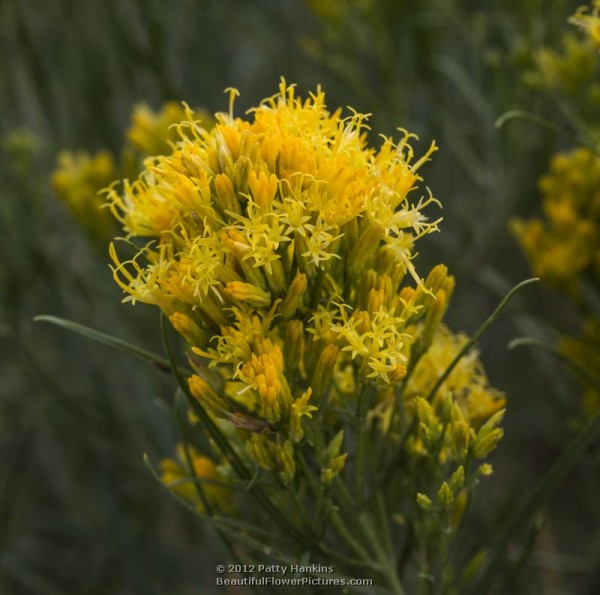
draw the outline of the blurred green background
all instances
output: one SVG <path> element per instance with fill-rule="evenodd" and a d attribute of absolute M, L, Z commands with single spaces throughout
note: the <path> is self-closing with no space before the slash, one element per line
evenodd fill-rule
<path fill-rule="evenodd" d="M 302 95 L 322 84 L 330 107 L 347 106 L 371 114 L 372 142 L 403 127 L 420 135 L 417 152 L 425 150 L 434 138 L 441 149 L 421 172 L 443 208 L 442 232 L 421 242 L 418 271 L 443 261 L 457 278 L 457 290 L 446 321 L 454 329 L 473 333 L 510 287 L 531 273 L 508 227 L 509 218 L 541 211 L 536 179 L 546 170 L 549 156 L 570 144 L 543 128 L 517 120 L 497 129 L 493 124 L 506 110 L 525 109 L 564 126 L 571 125 L 556 97 L 535 85 L 536 51 L 544 45 L 559 50 L 569 17 L 580 3 L 563 0 L 291 0 L 243 2 L 239 0 L 0 0 L 0 594 L 189 594 L 214 592 L 214 565 L 227 557 L 212 532 L 179 507 L 143 467 L 144 452 L 154 461 L 171 455 L 177 436 L 168 404 L 174 387 L 160 372 L 60 329 L 31 321 L 36 314 L 56 314 L 161 352 L 158 318 L 148 307 L 123 304 L 108 267 L 107 249 L 90 243 L 66 209 L 52 194 L 50 178 L 59 150 L 120 150 L 133 105 L 143 101 L 156 108 L 171 98 L 214 111 L 226 109 L 225 87 L 238 87 L 237 114 L 276 92 L 280 75 L 298 84 Z M 527 289 L 482 341 L 480 353 L 493 384 L 509 395 L 505 438 L 493 461 L 496 473 L 480 486 L 464 548 L 487 542 L 572 436 L 580 414 L 580 388 L 551 358 L 526 351 L 508 352 L 507 342 L 523 333 L 554 341 L 558 332 L 578 328 L 578 310 L 560 295 L 540 286 Z M 508 592 L 557 594 L 600 593 L 599 457 L 597 449 L 584 458 L 541 516 L 533 553 Z M 518 560 L 524 543 L 513 543 L 511 553 Z"/>

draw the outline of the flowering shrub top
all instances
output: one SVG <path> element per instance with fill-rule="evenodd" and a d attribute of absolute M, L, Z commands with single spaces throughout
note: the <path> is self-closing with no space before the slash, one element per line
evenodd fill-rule
<path fill-rule="evenodd" d="M 110 208 L 140 250 L 127 260 L 111 245 L 114 279 L 127 294 L 126 300 L 157 305 L 192 348 L 188 358 L 194 372 L 188 379 L 188 390 L 219 428 L 243 463 L 261 470 L 269 492 L 294 522 L 325 522 L 333 511 L 322 504 L 343 482 L 354 481 L 359 502 L 373 498 L 380 486 L 396 490 L 389 500 L 391 511 L 406 513 L 413 523 L 422 514 L 448 516 L 469 486 L 492 469 L 488 464 L 471 470 L 472 461 L 486 457 L 500 439 L 503 396 L 491 389 L 474 351 L 439 386 L 435 384 L 467 340 L 440 325 L 455 284 L 444 265 L 437 265 L 422 279 L 413 263 L 416 241 L 438 229 L 439 220 L 429 220 L 423 210 L 437 202 L 426 187 L 419 190 L 419 169 L 436 149 L 433 143 L 421 158 L 414 158 L 410 134 L 403 130 L 400 142 L 384 137 L 378 150 L 368 147 L 365 114 L 329 112 L 321 89 L 303 100 L 282 80 L 278 93 L 248 112 L 250 119 L 233 117 L 235 90 L 230 90 L 230 112 L 217 114 L 216 124 L 207 130 L 188 108 L 187 120 L 173 126 L 179 136 L 169 153 L 147 158 L 139 179 L 109 189 Z M 187 462 L 181 457 L 163 463 L 163 481 L 198 508 L 230 509 L 220 490 L 206 490 L 203 503 L 180 483 Z M 188 472 L 202 480 L 224 482 L 236 475 L 225 459 L 215 468 L 195 453 L 187 458 Z M 389 481 L 402 467 L 406 484 Z"/>

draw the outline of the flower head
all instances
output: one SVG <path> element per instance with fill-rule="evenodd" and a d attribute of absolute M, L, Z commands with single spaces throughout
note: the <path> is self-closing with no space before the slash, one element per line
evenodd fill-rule
<path fill-rule="evenodd" d="M 541 178 L 539 184 L 543 197 L 545 220 L 537 218 L 527 221 L 517 220 L 512 223 L 512 228 L 529 260 L 534 274 L 549 284 L 575 294 L 579 292 L 580 278 L 585 273 L 597 279 L 600 275 L 600 246 L 598 238 L 598 230 L 600 226 L 600 158 L 589 149 L 577 149 L 555 156 L 550 163 L 550 172 Z"/>
<path fill-rule="evenodd" d="M 156 305 L 168 315 L 175 329 L 191 344 L 196 374 L 188 380 L 192 396 L 236 437 L 236 450 L 288 487 L 305 468 L 297 459 L 299 451 L 311 444 L 326 486 L 345 468 L 347 453 L 341 451 L 345 416 L 358 407 L 362 394 L 373 392 L 375 410 L 398 388 L 423 391 L 440 373 L 434 358 L 426 359 L 455 283 L 441 264 L 422 279 L 414 265 L 415 246 L 422 237 L 437 230 L 440 218 L 429 219 L 426 211 L 440 205 L 421 184 L 420 169 L 436 148 L 433 143 L 419 159 L 413 155 L 414 136 L 403 131 L 398 141 L 384 137 L 378 150 L 367 145 L 367 115 L 328 110 L 321 88 L 303 99 L 283 79 L 278 92 L 247 112 L 248 118 L 234 117 L 235 92 L 231 89 L 229 111 L 217 114 L 214 128 L 204 128 L 192 112 L 175 128 L 180 138 L 170 137 L 170 152 L 148 158 L 138 180 L 109 190 L 110 207 L 129 236 L 144 245 L 135 259 L 120 259 L 116 245 L 111 246 L 114 278 L 128 295 L 126 299 Z M 451 387 L 465 412 L 459 421 L 467 426 L 467 439 L 496 410 L 473 355 L 461 381 Z M 420 356 L 421 361 L 409 383 L 406 378 Z"/>
<path fill-rule="evenodd" d="M 570 17 L 569 22 L 580 28 L 598 49 L 600 49 L 600 0 L 593 0 L 591 6 L 583 6 L 579 7 L 574 15 Z"/>

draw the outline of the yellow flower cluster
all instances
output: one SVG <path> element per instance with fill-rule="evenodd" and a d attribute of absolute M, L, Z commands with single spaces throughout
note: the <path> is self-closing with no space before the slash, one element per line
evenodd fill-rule
<path fill-rule="evenodd" d="M 61 152 L 58 158 L 58 167 L 52 177 L 53 189 L 56 195 L 66 203 L 76 219 L 94 241 L 106 240 L 113 233 L 115 228 L 114 221 L 107 209 L 102 209 L 104 202 L 103 198 L 99 195 L 99 191 L 109 185 L 118 174 L 114 158 L 108 151 L 100 151 L 93 155 L 82 152 L 78 153 Z"/>
<path fill-rule="evenodd" d="M 106 150 L 102 150 L 93 155 L 83 152 L 74 153 L 67 151 L 60 152 L 57 167 L 52 176 L 52 180 L 54 192 L 69 208 L 79 223 L 93 240 L 99 242 L 108 242 L 116 230 L 114 219 L 108 210 L 101 208 L 107 204 L 101 192 L 116 178 L 135 177 L 140 173 L 142 159 L 146 156 L 169 152 L 173 141 L 177 138 L 177 132 L 174 126 L 186 118 L 186 112 L 183 106 L 175 102 L 166 102 L 157 113 L 144 104 L 135 106 L 127 134 L 127 142 L 122 151 L 120 157 L 116 157 Z M 210 125 L 213 119 L 206 114 L 203 119 Z"/>
<path fill-rule="evenodd" d="M 170 154 L 148 158 L 139 179 L 109 193 L 111 208 L 130 238 L 143 238 L 144 246 L 132 259 L 121 259 L 114 244 L 111 248 L 114 278 L 131 300 L 156 305 L 168 316 L 174 328 L 192 345 L 190 392 L 209 413 L 234 429 L 245 456 L 289 485 L 300 473 L 297 451 L 308 437 L 314 445 L 322 483 L 329 484 L 344 468 L 347 454 L 342 451 L 344 419 L 340 411 L 354 409 L 365 389 L 380 395 L 401 387 L 412 363 L 430 349 L 455 284 L 442 264 L 421 280 L 413 264 L 416 240 L 437 230 L 438 220 L 430 221 L 423 210 L 437 202 L 425 187 L 419 194 L 419 169 L 436 149 L 433 143 L 420 159 L 414 158 L 410 134 L 403 131 L 399 143 L 385 136 L 378 151 L 367 146 L 365 114 L 329 112 L 321 89 L 302 100 L 293 87 L 282 81 L 278 93 L 250 111 L 251 119 L 233 117 L 235 90 L 230 90 L 230 112 L 217 114 L 217 123 L 209 130 L 192 117 L 177 126 L 180 137 Z M 454 391 L 466 418 L 478 424 L 498 409 L 483 381 L 481 370 L 473 355 L 467 368 L 460 368 L 444 390 Z M 426 390 L 427 360 L 423 359 L 412 381 L 414 393 Z M 442 340 L 453 341 L 446 330 Z"/>
<path fill-rule="evenodd" d="M 600 96 L 600 85 L 594 80 L 600 68 L 600 60 L 597 49 L 585 38 L 581 39 L 572 35 L 566 35 L 562 43 L 563 47 L 560 52 L 550 48 L 544 47 L 536 51 L 534 55 L 536 71 L 528 74 L 529 82 L 546 89 L 563 92 L 582 100 L 592 102 L 597 101 Z"/>
<path fill-rule="evenodd" d="M 578 105 L 582 113 L 592 124 L 589 128 L 594 128 L 598 115 L 598 107 L 600 100 L 600 84 L 598 80 L 600 73 L 599 35 L 600 29 L 600 18 L 598 14 L 600 3 L 596 0 L 591 14 L 587 14 L 587 7 L 582 7 L 569 19 L 570 23 L 579 27 L 585 34 L 577 36 L 569 33 L 562 40 L 562 49 L 558 51 L 548 47 L 543 47 L 534 52 L 535 69 L 526 75 L 528 82 L 536 86 L 560 95 L 564 102 L 564 96 Z"/>
<path fill-rule="evenodd" d="M 442 409 L 449 403 L 459 407 L 461 413 L 456 415 L 476 431 L 481 425 L 495 414 L 504 408 L 506 398 L 496 389 L 490 387 L 476 350 L 473 350 L 462 358 L 449 376 L 439 388 L 431 404 L 434 409 Z M 469 340 L 465 334 L 454 334 L 444 325 L 440 325 L 430 348 L 419 360 L 407 384 L 405 394 L 405 398 L 415 398 L 429 394 L 435 382 L 449 366 L 456 355 Z"/>
<path fill-rule="evenodd" d="M 587 38 L 594 44 L 597 49 L 600 49 L 600 0 L 594 0 L 590 6 L 582 6 L 578 8 L 576 12 L 568 21 L 583 30 Z"/>
<path fill-rule="evenodd" d="M 537 218 L 527 221 L 517 220 L 512 223 L 512 228 L 530 262 L 533 273 L 547 283 L 576 295 L 579 289 L 580 277 L 587 273 L 597 280 L 600 276 L 600 243 L 598 233 L 600 226 L 600 159 L 593 151 L 586 149 L 577 149 L 569 152 L 557 154 L 551 161 L 549 173 L 540 179 L 539 186 L 543 196 L 545 221 Z"/>
<path fill-rule="evenodd" d="M 132 114 L 130 126 L 127 131 L 127 140 L 130 145 L 144 155 L 156 155 L 170 153 L 173 143 L 179 139 L 175 125 L 187 119 L 188 115 L 184 106 L 180 103 L 173 101 L 169 101 L 163 104 L 159 112 L 154 112 L 147 104 L 139 104 L 135 106 Z M 212 117 L 202 110 L 198 110 L 196 115 L 201 115 L 205 126 L 209 127 L 213 121 Z"/>
<path fill-rule="evenodd" d="M 589 318 L 584 322 L 582 335 L 578 338 L 572 337 L 563 337 L 559 345 L 560 351 L 585 370 L 590 377 L 595 379 L 596 383 L 600 383 L 600 321 L 596 318 Z M 585 391 L 583 397 L 583 411 L 586 416 L 591 417 L 600 407 L 600 393 L 588 382 L 584 382 Z"/>
<path fill-rule="evenodd" d="M 162 482 L 175 494 L 193 506 L 201 513 L 206 513 L 206 507 L 214 508 L 223 513 L 230 512 L 233 507 L 230 490 L 226 479 L 219 471 L 211 459 L 198 453 L 189 447 L 187 457 L 183 445 L 177 445 L 177 459 L 163 459 L 160 465 Z"/>

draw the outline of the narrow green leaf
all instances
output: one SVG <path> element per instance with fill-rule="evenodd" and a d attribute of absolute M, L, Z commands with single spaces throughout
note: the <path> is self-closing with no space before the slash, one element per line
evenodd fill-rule
<path fill-rule="evenodd" d="M 592 386 L 595 390 L 600 391 L 600 383 L 587 369 L 552 345 L 534 338 L 526 337 L 521 337 L 513 339 L 509 344 L 507 348 L 512 349 L 524 346 L 530 346 L 548 352 L 562 360 L 568 366 L 585 382 Z"/>
<path fill-rule="evenodd" d="M 168 360 L 156 354 L 132 344 L 124 340 L 88 327 L 56 316 L 48 315 L 37 315 L 33 320 L 37 322 L 46 322 L 61 327 L 119 351 L 123 352 L 143 360 L 149 363 L 160 370 L 169 373 L 171 372 L 171 367 Z"/>
<path fill-rule="evenodd" d="M 579 146 L 583 146 L 592 150 L 597 153 L 598 151 L 597 147 L 591 142 L 581 138 L 562 128 L 555 123 L 532 113 L 522 110 L 509 110 L 500 116 L 495 123 L 495 127 L 499 129 L 503 127 L 509 121 L 518 119 L 528 121 L 567 139 Z"/>
<path fill-rule="evenodd" d="M 482 336 L 500 315 L 506 307 L 514 295 L 521 289 L 526 286 L 538 281 L 538 278 L 533 278 L 522 281 L 509 291 L 494 311 L 469 340 L 460 350 L 432 388 L 426 399 L 431 402 L 433 398 L 443 383 L 450 375 L 456 366 L 460 361 L 472 348 Z"/>

